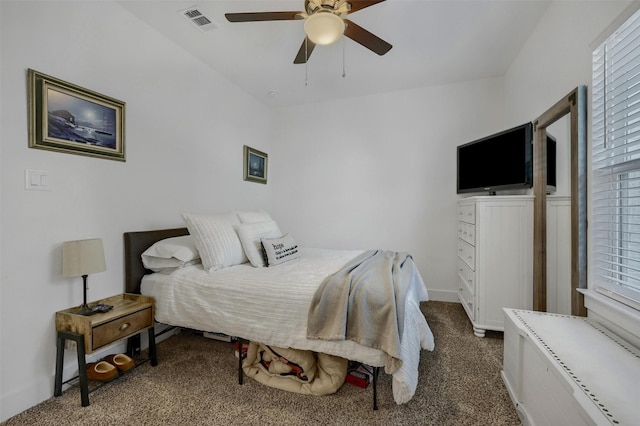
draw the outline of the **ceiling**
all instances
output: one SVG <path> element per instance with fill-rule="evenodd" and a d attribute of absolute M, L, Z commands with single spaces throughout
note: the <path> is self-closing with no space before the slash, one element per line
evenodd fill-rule
<path fill-rule="evenodd" d="M 169 39 L 194 55 L 268 107 L 285 106 L 472 80 L 503 75 L 543 15 L 551 0 L 387 0 L 349 15 L 350 20 L 393 45 L 387 54 L 379 56 L 346 37 L 329 46 L 317 46 L 306 64 L 292 64 L 304 38 L 304 21 L 282 21 L 231 23 L 225 19 L 225 12 L 304 11 L 304 0 L 155 0 L 121 0 L 119 4 Z M 178 12 L 194 6 L 215 24 L 211 31 L 203 31 Z"/>

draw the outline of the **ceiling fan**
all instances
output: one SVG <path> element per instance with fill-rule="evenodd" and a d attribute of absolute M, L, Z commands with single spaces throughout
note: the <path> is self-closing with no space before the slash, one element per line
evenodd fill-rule
<path fill-rule="evenodd" d="M 305 0 L 305 11 L 272 12 L 228 13 L 224 14 L 229 22 L 243 22 L 293 20 L 306 20 L 304 25 L 306 36 L 294 60 L 294 64 L 306 63 L 316 45 L 326 45 L 336 42 L 343 34 L 346 36 L 379 55 L 385 55 L 393 46 L 346 18 L 350 14 L 370 6 L 380 3 L 386 0 Z"/>

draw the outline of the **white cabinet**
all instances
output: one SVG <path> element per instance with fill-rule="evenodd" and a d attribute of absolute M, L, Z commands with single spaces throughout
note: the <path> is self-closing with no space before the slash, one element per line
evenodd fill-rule
<path fill-rule="evenodd" d="M 640 424 L 637 393 L 640 380 L 640 350 L 589 318 L 505 308 L 504 353 L 502 377 L 523 425 L 635 425 Z"/>
<path fill-rule="evenodd" d="M 503 308 L 531 309 L 533 302 L 533 196 L 479 196 L 460 199 L 458 205 L 458 296 L 473 325 L 474 334 L 479 337 L 484 337 L 486 330 L 504 331 Z"/>

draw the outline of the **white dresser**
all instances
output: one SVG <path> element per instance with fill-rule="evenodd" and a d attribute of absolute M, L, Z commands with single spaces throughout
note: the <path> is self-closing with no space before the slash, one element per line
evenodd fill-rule
<path fill-rule="evenodd" d="M 479 196 L 460 199 L 458 203 L 458 296 L 472 323 L 475 336 L 484 337 L 486 330 L 504 331 L 504 321 L 503 308 L 532 309 L 533 299 L 533 196 Z"/>

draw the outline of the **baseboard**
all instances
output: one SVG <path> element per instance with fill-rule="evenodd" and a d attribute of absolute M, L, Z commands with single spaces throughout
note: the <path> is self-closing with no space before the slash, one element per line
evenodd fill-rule
<path fill-rule="evenodd" d="M 460 303 L 456 291 L 432 289 L 428 289 L 429 300 L 434 301 L 451 302 L 455 302 Z"/>

